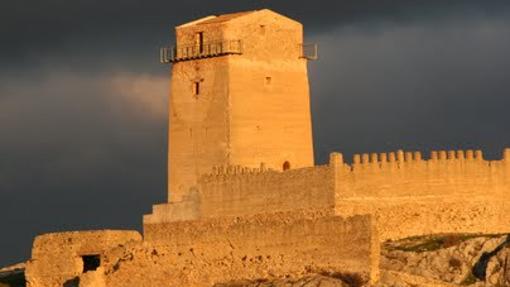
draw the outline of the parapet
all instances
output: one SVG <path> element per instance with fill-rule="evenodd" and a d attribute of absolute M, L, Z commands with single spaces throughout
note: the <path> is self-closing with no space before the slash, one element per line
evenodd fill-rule
<path fill-rule="evenodd" d="M 410 151 L 398 150 L 398 151 L 383 153 L 372 153 L 354 154 L 352 162 L 352 166 L 358 166 L 361 164 L 375 164 L 398 163 L 411 163 L 416 162 L 427 161 L 429 160 L 424 159 L 422 153 L 419 151 Z M 449 151 L 441 150 L 439 151 L 431 151 L 430 154 L 429 161 L 448 160 L 484 160 L 482 150 L 447 150 Z M 506 149 L 504 155 L 504 159 L 510 160 L 510 149 Z M 340 153 L 333 153 L 338 155 Z"/>
<path fill-rule="evenodd" d="M 329 166 L 334 168 L 336 197 L 341 198 L 363 196 L 377 197 L 416 196 L 441 196 L 457 194 L 469 194 L 474 195 L 487 193 L 501 192 L 510 185 L 510 149 L 504 149 L 502 160 L 485 160 L 482 150 L 448 150 L 431 151 L 429 157 L 424 157 L 420 151 L 408 151 L 400 150 L 384 153 L 366 153 L 353 155 L 352 163 L 348 164 L 344 162 L 342 153 L 331 153 Z"/>
<path fill-rule="evenodd" d="M 249 176 L 256 176 L 289 175 L 297 173 L 306 172 L 310 172 L 314 170 L 319 170 L 322 168 L 327 168 L 327 165 L 301 168 L 293 169 L 282 171 L 269 168 L 266 167 L 265 163 L 261 163 L 259 168 L 255 168 L 245 167 L 239 165 L 235 165 L 217 166 L 213 167 L 211 172 L 201 176 L 201 181 L 224 179 L 231 179 L 236 177 Z"/>
<path fill-rule="evenodd" d="M 237 166 L 223 166 L 213 168 L 212 172 L 204 175 L 200 178 L 197 186 L 191 189 L 189 193 L 180 201 L 174 201 L 169 203 L 154 205 L 152 213 L 144 216 L 144 225 L 167 222 L 186 221 L 216 217 L 254 215 L 254 214 L 298 210 L 314 210 L 328 208 L 332 210 L 334 205 L 334 180 L 329 165 L 291 169 L 283 171 L 278 171 L 266 168 L 263 163 L 259 168 L 248 168 Z"/>
<path fill-rule="evenodd" d="M 485 160 L 481 150 L 448 150 L 431 151 L 429 157 L 424 157 L 421 152 L 400 150 L 386 153 L 367 153 L 354 155 L 352 164 L 343 163 L 343 155 L 336 153 L 331 154 L 329 164 L 335 176 L 335 209 L 337 214 L 350 215 L 369 213 L 375 215 L 378 220 L 378 227 L 382 240 L 403 238 L 428 234 L 454 232 L 474 233 L 481 232 L 491 233 L 505 232 L 509 230 L 506 218 L 510 187 L 510 149 L 505 149 L 501 160 Z"/>
<path fill-rule="evenodd" d="M 503 165 L 510 165 L 510 148 L 504 149 L 502 159 L 489 161 L 484 159 L 482 150 L 435 150 L 431 151 L 428 159 L 424 157 L 420 151 L 409 151 L 399 150 L 390 152 L 378 153 L 372 153 L 354 154 L 352 160 L 351 164 L 345 163 L 343 155 L 337 152 L 331 153 L 330 156 L 329 166 L 336 166 L 337 168 L 341 166 L 347 167 L 352 171 L 360 170 L 377 167 L 383 169 L 388 166 L 392 166 L 399 168 L 403 168 L 413 166 L 413 164 L 433 166 L 442 163 L 476 163 L 495 167 Z"/>
<path fill-rule="evenodd" d="M 227 165 L 217 166 L 213 167 L 211 172 L 207 174 L 202 175 L 200 179 L 201 182 L 210 181 L 216 181 L 227 180 L 241 177 L 248 176 L 269 175 L 278 173 L 280 172 L 273 169 L 268 169 L 265 164 L 266 163 L 261 163 L 259 168 L 255 168 L 245 167 L 238 165 Z"/>
<path fill-rule="evenodd" d="M 292 169 L 281 171 L 267 169 L 263 165 L 255 169 L 243 168 L 236 166 L 215 168 L 212 174 L 204 175 L 199 181 L 198 189 L 200 194 L 201 217 L 226 216 L 237 216 L 261 213 L 269 213 L 277 211 L 288 211 L 298 209 L 318 209 L 334 206 L 334 200 L 333 179 L 329 165 Z"/>
<path fill-rule="evenodd" d="M 304 209 L 334 208 L 336 202 L 341 199 L 363 197 L 379 198 L 416 197 L 491 194 L 502 191 L 508 183 L 510 187 L 510 148 L 504 151 L 504 159 L 497 161 L 486 161 L 481 150 L 469 150 L 431 151 L 429 156 L 424 156 L 421 152 L 400 150 L 386 153 L 367 153 L 354 155 L 352 164 L 345 163 L 342 153 L 331 153 L 330 162 L 326 165 L 280 171 L 269 169 L 262 163 L 259 168 L 250 168 L 239 166 L 215 166 L 210 173 L 204 175 L 200 178 L 192 197 L 185 197 L 182 201 L 153 206 L 153 214 L 144 216 L 144 224 L 192 220 L 203 218 L 227 216 L 238 216 Z"/>

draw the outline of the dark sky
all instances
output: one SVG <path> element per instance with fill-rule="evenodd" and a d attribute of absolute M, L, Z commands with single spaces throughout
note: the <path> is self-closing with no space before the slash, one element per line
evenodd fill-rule
<path fill-rule="evenodd" d="M 196 1 L 125 0 L 121 1 L 78 0 L 4 1 L 0 10 L 0 219 L 0 266 L 29 258 L 32 238 L 39 233 L 66 230 L 112 228 L 141 228 L 141 214 L 149 213 L 152 203 L 166 201 L 166 114 L 169 66 L 158 64 L 158 48 L 173 40 L 172 26 L 203 16 L 268 7 L 300 21 L 305 25 L 307 41 L 320 43 L 320 60 L 309 64 L 311 83 L 316 162 L 323 163 L 331 150 L 342 151 L 348 158 L 355 152 L 389 151 L 401 148 L 414 150 L 483 148 L 488 158 L 499 159 L 502 148 L 510 145 L 510 1 L 378 0 L 318 1 Z"/>

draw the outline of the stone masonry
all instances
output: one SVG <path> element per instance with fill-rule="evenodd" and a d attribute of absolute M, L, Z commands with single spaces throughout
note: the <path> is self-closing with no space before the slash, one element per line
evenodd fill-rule
<path fill-rule="evenodd" d="M 143 216 L 143 237 L 136 231 L 82 231 L 45 234 L 36 237 L 25 271 L 28 287 L 93 286 L 97 287 L 208 286 L 241 280 L 277 279 L 322 274 L 358 274 L 367 284 L 379 281 L 380 241 L 420 235 L 455 232 L 470 233 L 510 233 L 510 149 L 504 150 L 502 160 L 486 161 L 481 151 L 434 151 L 426 158 L 419 152 L 402 151 L 356 155 L 348 164 L 340 153 L 331 153 L 329 164 L 314 166 L 307 61 L 317 57 L 304 49 L 302 24 L 269 10 L 262 10 L 205 17 L 176 27 L 176 47 L 162 49 L 161 62 L 173 64 L 169 114 L 168 202 L 154 205 L 151 213 Z"/>

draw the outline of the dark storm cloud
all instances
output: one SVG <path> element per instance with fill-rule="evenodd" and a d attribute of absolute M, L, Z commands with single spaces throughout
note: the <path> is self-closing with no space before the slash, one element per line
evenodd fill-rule
<path fill-rule="evenodd" d="M 334 149 L 344 152 L 349 158 L 353 153 L 396 150 L 402 148 L 427 152 L 432 149 L 483 148 L 489 158 L 500 158 L 503 147 L 510 146 L 510 137 L 508 124 L 510 116 L 506 109 L 510 104 L 510 83 L 507 78 L 510 73 L 510 21 L 503 19 L 479 19 L 471 20 L 452 21 L 447 25 L 418 24 L 407 26 L 381 24 L 376 32 L 359 27 L 339 28 L 335 31 L 314 37 L 321 45 L 321 62 L 310 65 L 313 97 L 317 157 L 321 161 L 327 160 L 327 153 Z"/>
<path fill-rule="evenodd" d="M 0 18 L 0 217 L 4 219 L 0 241 L 0 265 L 27 258 L 34 235 L 49 231 L 98 228 L 140 228 L 141 214 L 149 212 L 151 204 L 165 200 L 166 132 L 166 98 L 168 67 L 157 63 L 157 47 L 172 41 L 172 26 L 207 15 L 268 7 L 303 22 L 309 40 L 320 44 L 321 60 L 310 63 L 315 144 L 318 162 L 324 162 L 330 150 L 343 151 L 348 158 L 355 152 L 383 151 L 402 147 L 412 149 L 485 147 L 491 157 L 497 156 L 502 147 L 510 144 L 508 129 L 510 98 L 510 55 L 510 1 L 504 1 L 239 1 L 139 1 L 57 0 L 39 1 L 19 0 L 1 4 Z"/>
<path fill-rule="evenodd" d="M 431 1 L 407 1 L 403 0 L 383 1 L 354 0 L 342 1 L 288 1 L 284 0 L 262 1 L 203 1 L 199 0 L 181 1 L 156 0 L 150 1 L 135 0 L 121 1 L 93 1 L 89 0 L 69 1 L 60 0 L 34 1 L 21 0 L 4 3 L 0 15 L 0 32 L 2 36 L 0 48 L 0 58 L 4 64 L 14 63 L 13 69 L 20 64 L 33 65 L 46 56 L 58 56 L 63 52 L 68 60 L 81 64 L 91 63 L 89 57 L 93 57 L 97 60 L 119 59 L 134 50 L 148 63 L 151 54 L 160 45 L 169 40 L 170 27 L 202 16 L 242 10 L 258 9 L 266 7 L 274 9 L 303 22 L 310 31 L 329 29 L 342 24 L 361 23 L 365 24 L 380 21 L 403 22 L 425 20 L 457 14 L 481 15 L 490 16 L 499 14 L 510 6 L 510 2 L 504 0 L 484 1 L 471 0 Z M 152 45 L 153 50 L 146 49 Z"/>
<path fill-rule="evenodd" d="M 141 220 L 141 215 L 148 212 L 152 203 L 165 201 L 165 187 L 166 153 L 164 147 L 166 131 L 165 109 L 166 103 L 166 77 L 157 78 L 147 75 L 116 74 L 112 75 L 99 73 L 93 76 L 52 70 L 45 72 L 45 77 L 2 80 L 0 87 L 0 135 L 0 213 L 4 219 L 0 239 L 0 265 L 28 257 L 32 238 L 38 234 L 53 231 L 100 228 L 138 228 Z M 141 100 L 139 92 L 144 92 Z"/>

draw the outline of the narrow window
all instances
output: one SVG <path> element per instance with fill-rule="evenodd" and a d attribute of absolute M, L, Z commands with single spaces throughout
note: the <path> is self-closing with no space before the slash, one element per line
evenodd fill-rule
<path fill-rule="evenodd" d="M 266 85 L 270 85 L 272 81 L 272 77 L 265 77 L 265 83 Z"/>
<path fill-rule="evenodd" d="M 204 49 L 203 36 L 203 32 L 198 32 L 196 35 L 196 45 L 198 46 L 199 52 L 199 53 L 203 53 Z"/>
<path fill-rule="evenodd" d="M 265 35 L 266 31 L 266 26 L 264 25 L 260 25 L 260 33 L 261 35 Z"/>
<path fill-rule="evenodd" d="M 95 271 L 100 265 L 100 255 L 84 255 L 83 257 L 82 255 L 83 267 L 83 273 L 87 272 L 88 271 Z"/>
<path fill-rule="evenodd" d="M 283 164 L 283 169 L 284 171 L 289 170 L 291 166 L 289 161 L 285 161 Z"/>
<path fill-rule="evenodd" d="M 201 82 L 197 81 L 195 83 L 194 81 L 193 89 L 193 93 L 195 97 L 198 97 L 200 94 L 200 83 Z"/>

